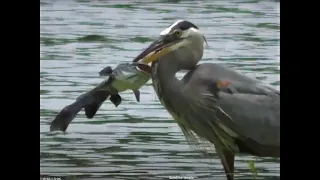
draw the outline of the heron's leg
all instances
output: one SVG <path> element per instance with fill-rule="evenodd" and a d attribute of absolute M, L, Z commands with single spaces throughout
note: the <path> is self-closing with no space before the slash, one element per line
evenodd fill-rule
<path fill-rule="evenodd" d="M 234 180 L 234 162 L 235 154 L 230 151 L 226 150 L 222 150 L 220 154 L 221 161 L 224 168 L 224 170 L 226 174 L 227 180 Z"/>

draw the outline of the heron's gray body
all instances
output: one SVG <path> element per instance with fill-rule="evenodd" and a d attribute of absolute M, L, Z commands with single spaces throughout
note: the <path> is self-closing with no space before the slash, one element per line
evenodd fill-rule
<path fill-rule="evenodd" d="M 235 153 L 249 153 L 261 156 L 267 156 L 278 157 L 280 153 L 280 93 L 254 79 L 250 78 L 219 64 L 213 64 L 207 63 L 199 65 L 195 68 L 187 73 L 181 81 L 174 76 L 178 69 L 168 74 L 174 65 L 175 61 L 166 60 L 169 55 L 153 64 L 153 74 L 152 72 L 153 85 L 161 102 L 177 121 L 183 131 L 190 129 L 199 136 L 208 140 L 212 139 L 212 143 L 216 144 L 215 139 L 219 136 L 223 136 L 223 139 L 228 139 L 235 142 L 231 144 L 224 144 L 228 142 L 219 142 Z M 226 80 L 230 82 L 232 94 L 220 91 L 215 95 L 208 87 L 218 80 Z M 156 73 L 166 70 L 167 73 Z M 169 98 L 163 94 L 171 94 Z M 240 145 L 236 145 L 239 141 Z"/>
<path fill-rule="evenodd" d="M 222 121 L 225 125 L 237 133 L 247 138 L 249 138 L 262 145 L 264 145 L 280 147 L 280 92 L 256 80 L 243 75 L 225 66 L 218 64 L 205 63 L 200 65 L 195 69 L 187 74 L 182 80 L 186 89 L 196 86 L 198 87 L 205 82 L 214 82 L 218 80 L 225 80 L 231 82 L 230 87 L 232 91 L 232 94 L 221 91 L 218 94 L 216 105 L 222 109 L 231 119 L 233 121 Z M 207 89 L 201 89 L 206 93 Z"/>
<path fill-rule="evenodd" d="M 151 73 L 153 85 L 159 99 L 181 128 L 189 143 L 201 148 L 202 144 L 207 147 L 206 141 L 214 144 L 215 150 L 219 155 L 228 180 L 234 180 L 234 159 L 235 155 L 240 153 L 264 157 L 280 157 L 280 92 L 256 80 L 243 75 L 231 69 L 219 64 L 208 63 L 197 65 L 202 58 L 203 54 L 203 45 L 206 40 L 204 36 L 197 26 L 187 21 L 180 20 L 174 23 L 159 34 L 161 36 L 139 55 L 134 61 L 141 59 L 145 63 L 152 63 L 152 73 Z M 176 79 L 176 73 L 181 70 L 190 70 L 181 80 Z"/>

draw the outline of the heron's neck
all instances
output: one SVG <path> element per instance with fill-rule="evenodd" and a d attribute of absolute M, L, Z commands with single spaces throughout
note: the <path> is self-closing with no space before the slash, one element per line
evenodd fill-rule
<path fill-rule="evenodd" d="M 179 95 L 182 87 L 182 83 L 176 78 L 176 74 L 180 69 L 179 65 L 175 60 L 169 59 L 161 59 L 153 65 L 153 75 L 152 77 L 155 84 L 156 82 L 157 86 L 160 86 L 155 90 L 158 91 L 164 91 L 160 93 L 166 93 L 164 94 L 169 95 L 172 97 L 176 95 L 177 96 Z M 159 92 L 158 95 L 159 96 Z"/>

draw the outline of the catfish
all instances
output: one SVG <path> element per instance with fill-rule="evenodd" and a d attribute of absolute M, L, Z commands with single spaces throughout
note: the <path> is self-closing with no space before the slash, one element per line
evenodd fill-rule
<path fill-rule="evenodd" d="M 140 102 L 140 93 L 139 89 L 150 79 L 151 67 L 145 64 L 143 64 L 136 62 L 131 63 L 120 63 L 114 70 L 109 66 L 106 67 L 99 72 L 99 76 L 107 79 L 91 90 L 79 96 L 76 101 L 69 105 L 63 108 L 51 123 L 50 127 L 50 131 L 65 131 L 71 122 L 82 109 L 84 109 L 86 117 L 89 119 L 93 118 L 105 100 L 110 96 L 109 100 L 117 107 L 121 104 L 122 100 L 121 96 L 118 93 L 131 89 L 133 92 L 137 101 Z"/>

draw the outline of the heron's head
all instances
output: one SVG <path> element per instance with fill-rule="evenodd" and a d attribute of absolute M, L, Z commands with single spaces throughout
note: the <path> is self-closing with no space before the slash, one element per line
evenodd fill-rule
<path fill-rule="evenodd" d="M 136 58 L 134 61 L 138 61 L 142 59 L 143 63 L 147 64 L 163 59 L 163 57 L 168 57 L 169 60 L 177 61 L 182 69 L 189 69 L 193 67 L 201 60 L 203 53 L 203 45 L 206 40 L 203 34 L 199 29 L 199 28 L 192 23 L 188 21 L 183 20 L 179 20 L 174 23 L 169 27 L 164 30 L 160 33 L 160 37 L 138 56 Z"/>

